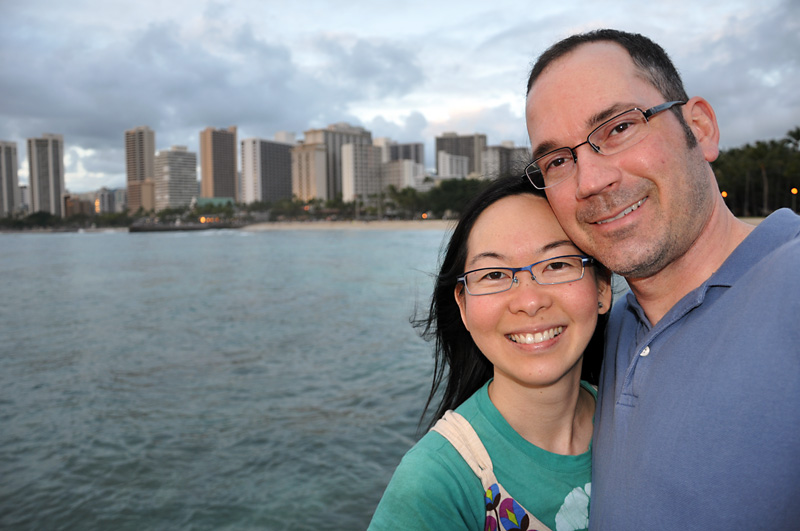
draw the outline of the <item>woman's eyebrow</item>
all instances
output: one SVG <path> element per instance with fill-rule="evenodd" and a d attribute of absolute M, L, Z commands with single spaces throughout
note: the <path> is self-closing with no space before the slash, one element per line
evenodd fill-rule
<path fill-rule="evenodd" d="M 557 240 L 546 244 L 535 251 L 535 255 L 540 255 L 553 250 L 566 246 L 575 247 L 574 243 L 567 239 L 563 240 Z M 487 252 L 478 253 L 468 261 L 467 266 L 472 266 L 477 262 L 483 259 L 507 260 L 506 256 L 500 253 L 492 251 L 485 251 Z"/>

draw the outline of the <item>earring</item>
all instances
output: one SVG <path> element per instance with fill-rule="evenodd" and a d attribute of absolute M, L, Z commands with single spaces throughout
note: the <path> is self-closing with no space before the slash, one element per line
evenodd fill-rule
<path fill-rule="evenodd" d="M 598 303 L 598 308 L 601 308 L 599 309 L 603 308 L 603 304 L 600 300 Z"/>

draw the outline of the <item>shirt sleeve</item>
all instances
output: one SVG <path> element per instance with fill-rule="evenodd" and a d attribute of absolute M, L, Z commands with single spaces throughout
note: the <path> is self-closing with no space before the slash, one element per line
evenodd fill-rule
<path fill-rule="evenodd" d="M 374 514 L 368 530 L 372 531 L 408 529 L 421 530 L 484 530 L 485 510 L 483 506 L 483 489 L 478 479 L 457 451 L 438 433 L 430 433 L 405 455 L 395 471 Z"/>

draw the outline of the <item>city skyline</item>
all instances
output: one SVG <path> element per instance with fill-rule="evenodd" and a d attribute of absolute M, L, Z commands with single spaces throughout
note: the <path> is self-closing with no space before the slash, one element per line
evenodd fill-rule
<path fill-rule="evenodd" d="M 303 7 L 274 2 L 240 3 L 228 7 L 214 2 L 176 2 L 165 5 L 145 1 L 104 3 L 84 0 L 64 4 L 48 0 L 4 6 L 0 29 L 0 139 L 23 146 L 26 140 L 49 132 L 64 136 L 66 188 L 75 193 L 125 186 L 124 131 L 145 123 L 157 133 L 157 152 L 179 144 L 199 154 L 198 133 L 206 127 L 223 128 L 236 123 L 239 138 L 272 139 L 279 131 L 291 131 L 300 138 L 305 131 L 344 121 L 401 143 L 423 142 L 427 169 L 435 166 L 434 138 L 445 132 L 487 135 L 487 146 L 509 140 L 522 147 L 527 145 L 524 117 L 524 86 L 531 63 L 550 43 L 572 32 L 607 26 L 641 32 L 663 45 L 681 71 L 689 94 L 706 97 L 715 109 L 721 126 L 723 150 L 759 140 L 779 139 L 799 124 L 800 98 L 797 94 L 800 5 L 790 0 L 771 0 L 755 5 L 745 1 L 674 2 L 667 6 L 629 1 L 590 4 L 573 0 L 535 8 L 506 0 L 490 4 L 465 2 L 361 4 L 357 1 L 333 6 L 318 1 Z M 29 183 L 27 153 L 19 148 L 19 184 Z"/>

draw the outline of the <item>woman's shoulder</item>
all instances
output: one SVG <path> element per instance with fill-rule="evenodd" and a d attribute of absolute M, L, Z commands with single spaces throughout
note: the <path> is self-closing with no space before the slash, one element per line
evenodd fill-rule
<path fill-rule="evenodd" d="M 479 480 L 453 446 L 440 433 L 428 432 L 405 454 L 393 475 L 374 514 L 369 530 L 402 528 L 417 529 L 482 528 L 483 524 L 482 487 Z"/>
<path fill-rule="evenodd" d="M 478 479 L 456 449 L 440 433 L 429 431 L 405 454 L 394 474 L 400 473 L 412 475 L 422 482 L 434 480 L 439 481 L 445 481 L 449 478 L 461 480 L 465 477 Z"/>

